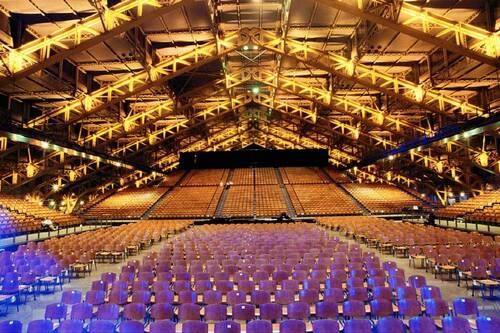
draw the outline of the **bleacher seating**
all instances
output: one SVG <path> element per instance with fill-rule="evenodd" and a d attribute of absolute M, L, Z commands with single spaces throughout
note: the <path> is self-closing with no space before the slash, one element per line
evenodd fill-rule
<path fill-rule="evenodd" d="M 342 185 L 347 191 L 372 213 L 397 213 L 401 212 L 403 208 L 410 208 L 414 206 L 421 206 L 427 208 L 429 206 L 419 199 L 409 194 L 394 186 L 383 184 L 366 184 L 353 183 Z"/>
<path fill-rule="evenodd" d="M 186 172 L 183 170 L 177 170 L 172 172 L 166 176 L 165 177 L 160 186 L 171 187 L 175 186 L 184 175 Z"/>
<path fill-rule="evenodd" d="M 252 168 L 237 168 L 236 170 L 235 168 L 231 179 L 230 182 L 235 185 L 253 185 L 254 183 L 254 169 Z"/>
<path fill-rule="evenodd" d="M 167 190 L 167 188 L 162 187 L 160 188 L 128 188 L 115 194 L 87 210 L 84 215 L 88 219 L 99 219 L 103 220 L 110 219 L 135 219 L 139 218 L 146 213 L 146 212 Z"/>
<path fill-rule="evenodd" d="M 271 185 L 278 184 L 278 182 L 276 176 L 275 169 L 273 168 L 256 168 L 254 169 L 255 175 L 255 184 L 258 185 Z"/>
<path fill-rule="evenodd" d="M 280 189 L 277 185 L 256 185 L 255 188 L 255 212 L 256 216 L 277 216 L 284 212 L 287 212 L 287 207 Z"/>
<path fill-rule="evenodd" d="M 464 201 L 462 201 L 438 210 L 436 213 L 436 217 L 443 218 L 448 218 L 453 219 L 459 217 L 463 217 L 476 211 L 480 211 L 489 206 L 496 204 L 500 204 L 500 190 L 495 190 L 493 191 L 487 191 L 482 194 Z"/>
<path fill-rule="evenodd" d="M 418 198 L 428 205 L 428 206 L 434 208 L 432 209 L 437 209 L 441 207 L 442 207 L 440 203 L 440 202 L 433 201 L 432 198 L 427 195 L 420 193 L 415 189 L 411 187 L 405 187 L 405 190 L 414 196 Z"/>
<path fill-rule="evenodd" d="M 317 168 L 309 167 L 289 167 L 287 168 L 281 168 L 279 169 L 283 179 L 284 184 L 314 184 L 329 183 L 328 179 L 321 169 Z"/>
<path fill-rule="evenodd" d="M 84 202 L 83 205 L 80 205 L 77 213 L 80 215 L 84 214 L 87 210 L 103 201 L 104 200 L 114 194 L 114 191 L 106 191 L 103 193 L 99 193 L 92 196 L 86 199 L 88 200 Z"/>
<path fill-rule="evenodd" d="M 254 195 L 253 186 L 247 185 L 233 185 L 227 190 L 227 194 L 222 211 L 222 216 L 233 217 L 250 217 L 254 215 Z"/>
<path fill-rule="evenodd" d="M 216 208 L 224 187 L 222 186 L 195 186 L 191 187 L 179 187 L 175 188 L 163 198 L 151 212 L 149 217 L 156 218 L 175 218 L 198 217 L 212 217 L 215 213 Z"/>
<path fill-rule="evenodd" d="M 299 184 L 295 185 L 285 185 L 293 205 L 298 215 L 341 215 L 360 214 L 362 211 L 345 193 L 334 184 Z"/>
<path fill-rule="evenodd" d="M 469 214 L 465 215 L 465 220 L 471 222 L 487 222 L 491 223 L 500 224 L 500 203 L 495 203 L 491 206 L 487 206 L 482 209 L 476 210 Z"/>
<path fill-rule="evenodd" d="M 50 219 L 57 227 L 62 228 L 81 224 L 84 221 L 80 218 L 67 214 L 42 206 L 37 203 L 29 201 L 5 194 L 0 194 L 0 237 L 19 233 L 34 232 L 42 229 L 41 222 L 46 219 Z"/>
<path fill-rule="evenodd" d="M 203 170 L 197 169 L 190 171 L 184 178 L 181 183 L 181 186 L 218 186 L 226 182 L 229 171 L 228 169 L 205 169 Z"/>
<path fill-rule="evenodd" d="M 33 217 L 22 214 L 15 211 L 4 208 L 0 208 L 0 237 L 5 237 L 10 235 L 14 235 L 18 233 L 24 233 L 36 231 L 40 228 L 40 221 Z"/>
<path fill-rule="evenodd" d="M 352 183 L 352 181 L 348 176 L 346 173 L 340 172 L 331 168 L 332 167 L 329 167 L 324 169 L 327 173 L 335 182 L 340 184 L 343 183 Z"/>

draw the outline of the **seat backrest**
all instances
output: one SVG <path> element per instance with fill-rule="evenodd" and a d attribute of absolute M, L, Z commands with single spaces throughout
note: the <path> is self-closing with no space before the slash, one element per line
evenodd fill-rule
<path fill-rule="evenodd" d="M 313 333 L 338 333 L 339 331 L 339 325 L 337 321 L 335 320 L 326 319 L 323 319 L 319 320 L 315 320 L 313 323 Z"/>
<path fill-rule="evenodd" d="M 246 333 L 272 333 L 273 331 L 271 322 L 270 322 L 266 320 L 254 320 L 250 322 L 249 322 L 246 327 Z"/>

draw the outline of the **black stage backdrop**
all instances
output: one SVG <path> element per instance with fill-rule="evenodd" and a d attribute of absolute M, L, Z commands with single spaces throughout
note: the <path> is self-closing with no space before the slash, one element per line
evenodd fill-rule
<path fill-rule="evenodd" d="M 187 169 L 231 168 L 260 167 L 283 167 L 306 166 L 315 166 L 320 167 L 328 165 L 328 151 L 318 149 L 284 150 L 248 149 L 243 150 L 222 152 L 197 152 L 181 153 L 180 158 L 180 169 Z"/>

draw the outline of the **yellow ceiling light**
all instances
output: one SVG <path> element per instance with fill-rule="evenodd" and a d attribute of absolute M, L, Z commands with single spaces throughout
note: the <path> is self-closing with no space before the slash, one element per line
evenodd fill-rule
<path fill-rule="evenodd" d="M 34 164 L 30 163 L 28 163 L 28 165 L 26 167 L 26 174 L 28 178 L 32 178 L 35 174 L 36 172 L 36 168 Z"/>
<path fill-rule="evenodd" d="M 424 97 L 424 90 L 421 84 L 413 88 L 413 93 L 416 101 L 420 103 L 421 102 L 423 101 Z"/>
<path fill-rule="evenodd" d="M 489 158 L 489 154 L 485 151 L 483 151 L 478 155 L 479 164 L 484 167 L 487 167 L 489 163 L 488 158 Z"/>

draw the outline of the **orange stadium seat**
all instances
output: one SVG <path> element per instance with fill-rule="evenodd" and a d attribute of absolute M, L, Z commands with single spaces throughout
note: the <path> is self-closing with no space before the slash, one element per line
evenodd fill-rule
<path fill-rule="evenodd" d="M 169 192 L 165 197 L 152 211 L 150 216 L 154 218 L 167 218 L 206 217 L 214 216 L 216 207 L 223 190 L 224 186 L 195 186 L 193 187 L 178 187 Z"/>
<path fill-rule="evenodd" d="M 299 184 L 295 185 L 286 185 L 286 188 L 289 194 L 294 207 L 298 215 L 326 215 L 331 214 L 335 215 L 348 214 L 360 214 L 362 211 L 343 191 L 333 184 Z"/>
<path fill-rule="evenodd" d="M 498 212 L 498 208 L 491 207 L 500 204 L 500 190 L 496 190 L 494 191 L 487 191 L 483 194 L 477 196 L 464 201 L 459 202 L 450 206 L 445 207 L 441 209 L 436 212 L 436 216 L 442 218 L 451 218 L 464 217 L 471 218 L 478 217 L 482 216 L 482 210 L 487 209 L 485 216 L 491 216 L 490 213 Z"/>
<path fill-rule="evenodd" d="M 397 213 L 403 211 L 401 209 L 416 206 L 424 206 L 425 208 L 429 208 L 426 203 L 394 186 L 383 184 L 362 184 L 352 183 L 342 185 L 345 189 L 371 212 L 376 213 Z"/>
<path fill-rule="evenodd" d="M 38 231 L 42 229 L 41 222 L 46 219 L 50 219 L 60 228 L 83 224 L 84 219 L 42 206 L 37 203 L 29 201 L 5 194 L 0 194 L 0 234 L 5 235 Z"/>
<path fill-rule="evenodd" d="M 138 189 L 126 189 L 115 194 L 87 210 L 85 213 L 85 217 L 89 219 L 128 219 L 139 218 L 166 192 L 167 188 L 140 188 Z"/>

